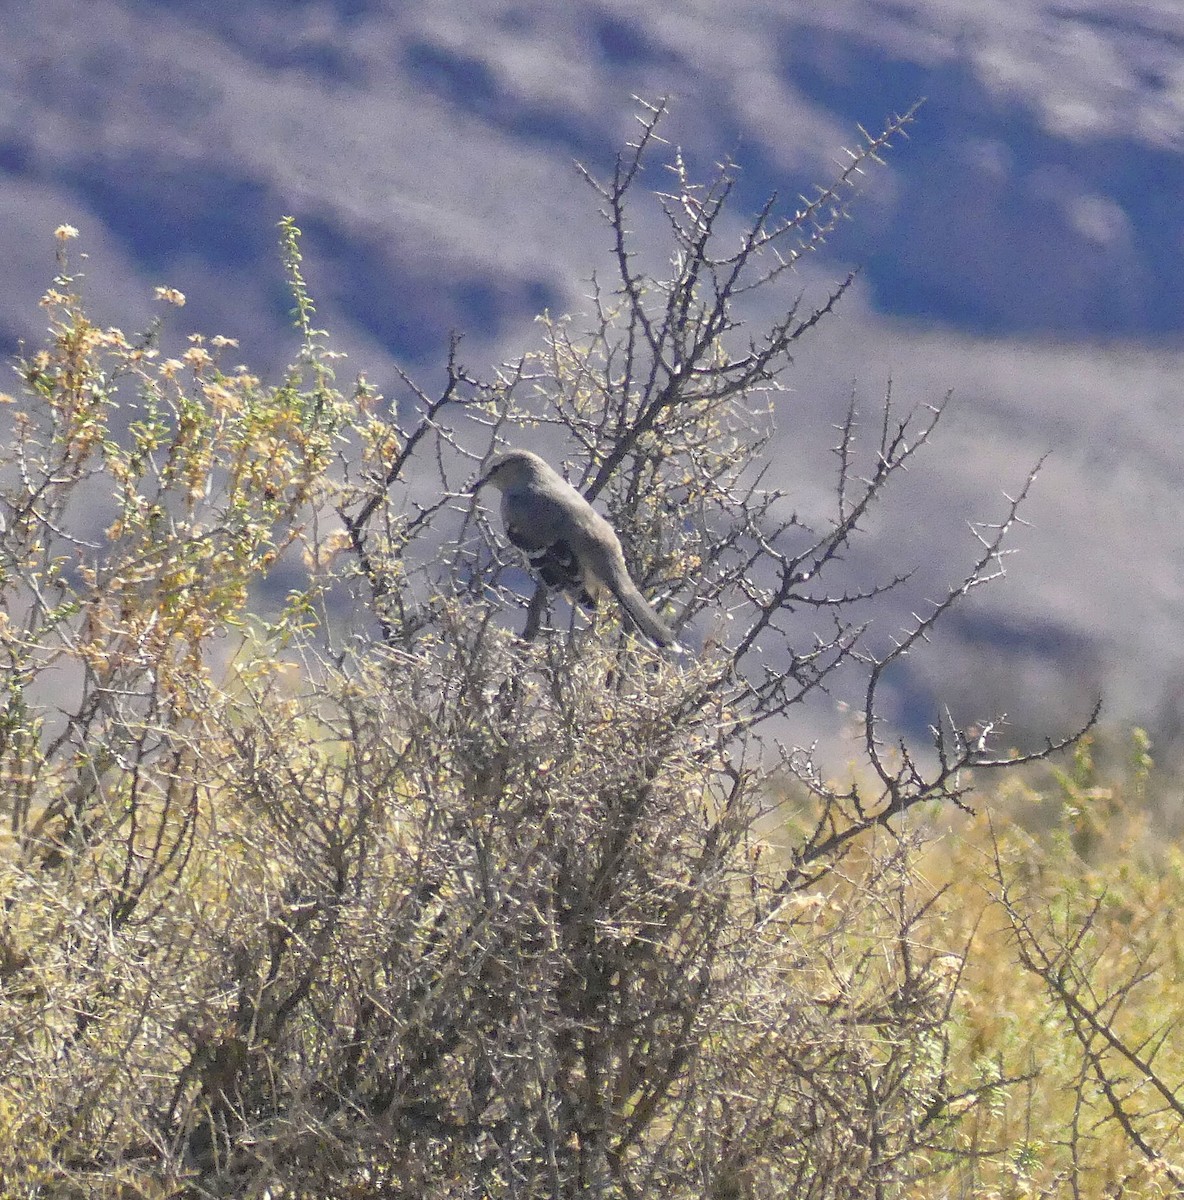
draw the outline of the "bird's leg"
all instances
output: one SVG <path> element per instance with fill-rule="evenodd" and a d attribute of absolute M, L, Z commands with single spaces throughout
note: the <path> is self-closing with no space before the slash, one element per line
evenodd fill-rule
<path fill-rule="evenodd" d="M 573 643 L 578 630 L 581 617 L 585 618 L 589 621 L 590 629 L 595 630 L 598 610 L 594 608 L 590 610 L 577 603 L 573 597 L 570 604 L 569 621 L 569 643 Z"/>
<path fill-rule="evenodd" d="M 548 591 L 546 587 L 540 584 L 536 589 L 529 606 L 527 618 L 521 638 L 528 643 L 537 638 L 542 624 L 543 615 L 547 607 Z"/>

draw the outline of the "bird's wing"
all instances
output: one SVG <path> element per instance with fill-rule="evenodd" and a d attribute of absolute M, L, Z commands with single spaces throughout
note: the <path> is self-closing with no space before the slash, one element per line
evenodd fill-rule
<path fill-rule="evenodd" d="M 585 577 L 583 565 L 567 541 L 559 538 L 543 542 L 512 521 L 506 521 L 506 532 L 511 543 L 525 554 L 531 566 L 546 586 L 565 591 L 587 609 L 596 609 L 596 601 Z"/>

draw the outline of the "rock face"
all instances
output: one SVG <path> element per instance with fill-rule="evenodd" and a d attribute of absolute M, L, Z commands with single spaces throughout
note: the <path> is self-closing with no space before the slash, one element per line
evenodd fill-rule
<path fill-rule="evenodd" d="M 1176 200 L 1184 188 L 1184 12 L 1175 0 L 1095 0 L 1071 12 L 1050 0 L 1002 0 L 987 7 L 839 0 L 803 19 L 745 0 L 721 23 L 699 6 L 509 4 L 206 3 L 190 13 L 142 0 L 46 1 L 0 11 L 0 248 L 7 283 L 0 297 L 0 346 L 42 336 L 37 299 L 53 272 L 52 228 L 66 220 L 80 227 L 94 317 L 132 329 L 150 319 L 152 287 L 171 283 L 190 297 L 177 338 L 194 329 L 237 337 L 254 370 L 277 370 L 293 346 L 273 228 L 282 213 L 298 216 L 318 318 L 360 371 L 393 389 L 393 362 L 437 372 L 451 329 L 466 331 L 465 360 L 479 369 L 534 346 L 533 315 L 583 311 L 590 272 L 608 266 L 606 234 L 570 160 L 604 176 L 633 127 L 630 95 L 675 97 L 668 134 L 701 175 L 722 155 L 738 160 L 741 214 L 775 188 L 787 201 L 827 178 L 855 131 L 928 96 L 912 138 L 875 180 L 812 282 L 865 266 L 839 327 L 803 351 L 796 403 L 817 414 L 857 376 L 874 392 L 891 372 L 903 401 L 924 403 L 952 386 L 962 401 L 952 449 L 933 455 L 914 551 L 924 579 L 945 583 L 968 552 L 959 522 L 937 522 L 940 512 L 985 518 L 1034 458 L 1052 446 L 1051 483 L 1029 510 L 1035 530 L 1007 588 L 985 596 L 982 623 L 967 615 L 963 648 L 1025 671 L 1041 712 L 1064 687 L 1105 686 L 1137 720 L 1180 687 L 1184 664 L 1162 650 L 1184 618 L 1184 534 L 1167 519 L 1181 469 L 1174 341 L 1184 323 L 1184 218 Z M 902 686 L 902 711 L 922 712 L 936 680 L 915 677 Z M 830 461 L 821 452 L 803 463 L 802 491 L 824 486 Z M 636 214 L 662 262 L 664 225 L 658 211 Z M 927 593 L 884 603 L 886 628 Z M 791 406 L 783 430 L 804 420 Z"/>

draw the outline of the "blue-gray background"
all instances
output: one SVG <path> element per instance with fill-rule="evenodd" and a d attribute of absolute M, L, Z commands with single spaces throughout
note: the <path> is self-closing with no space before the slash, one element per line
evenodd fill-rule
<path fill-rule="evenodd" d="M 1177 736 L 1184 683 L 1184 531 L 1180 522 L 1184 103 L 1184 7 L 1176 0 L 830 0 L 826 6 L 777 0 L 495 3 L 478 0 L 151 3 L 146 0 L 43 0 L 0 6 L 0 346 L 40 338 L 45 319 L 35 303 L 51 275 L 55 225 L 76 224 L 96 318 L 134 330 L 150 318 L 156 284 L 179 287 L 190 300 L 170 326 L 239 337 L 243 362 L 273 373 L 293 348 L 274 223 L 291 212 L 305 231 L 306 271 L 324 324 L 355 368 L 396 398 L 394 362 L 434 383 L 451 329 L 465 331 L 464 362 L 479 373 L 538 345 L 535 312 L 580 313 L 590 272 L 607 264 L 608 241 L 572 159 L 604 171 L 633 128 L 633 94 L 673 99 L 666 132 L 704 172 L 725 154 L 742 164 L 741 207 L 830 180 L 842 147 L 924 95 L 928 104 L 823 256 L 811 259 L 779 299 L 816 295 L 854 264 L 865 267 L 855 291 L 800 356 L 779 418 L 787 487 L 804 513 L 824 509 L 834 460 L 802 432 L 833 420 L 854 382 L 872 408 L 890 376 L 897 403 L 926 403 L 954 390 L 951 420 L 896 502 L 871 524 L 859 572 L 916 565 L 917 580 L 876 614 L 881 638 L 957 575 L 976 549 L 965 522 L 998 515 L 1036 457 L 1051 450 L 1004 579 L 956 615 L 941 643 L 896 678 L 896 716 L 907 725 L 929 716 L 938 691 L 968 717 L 1006 707 L 1017 729 L 1061 726 L 1104 690 L 1112 720 L 1150 723 L 1166 750 Z M 634 227 L 662 246 L 658 214 L 639 212 Z"/>

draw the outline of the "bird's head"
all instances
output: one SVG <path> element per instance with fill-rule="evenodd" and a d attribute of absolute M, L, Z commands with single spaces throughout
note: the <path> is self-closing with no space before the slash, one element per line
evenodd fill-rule
<path fill-rule="evenodd" d="M 543 460 L 531 452 L 522 450 L 508 450 L 494 457 L 483 474 L 472 484 L 469 490 L 474 493 L 487 484 L 491 484 L 502 491 L 526 484 L 543 477 L 548 469 Z"/>

